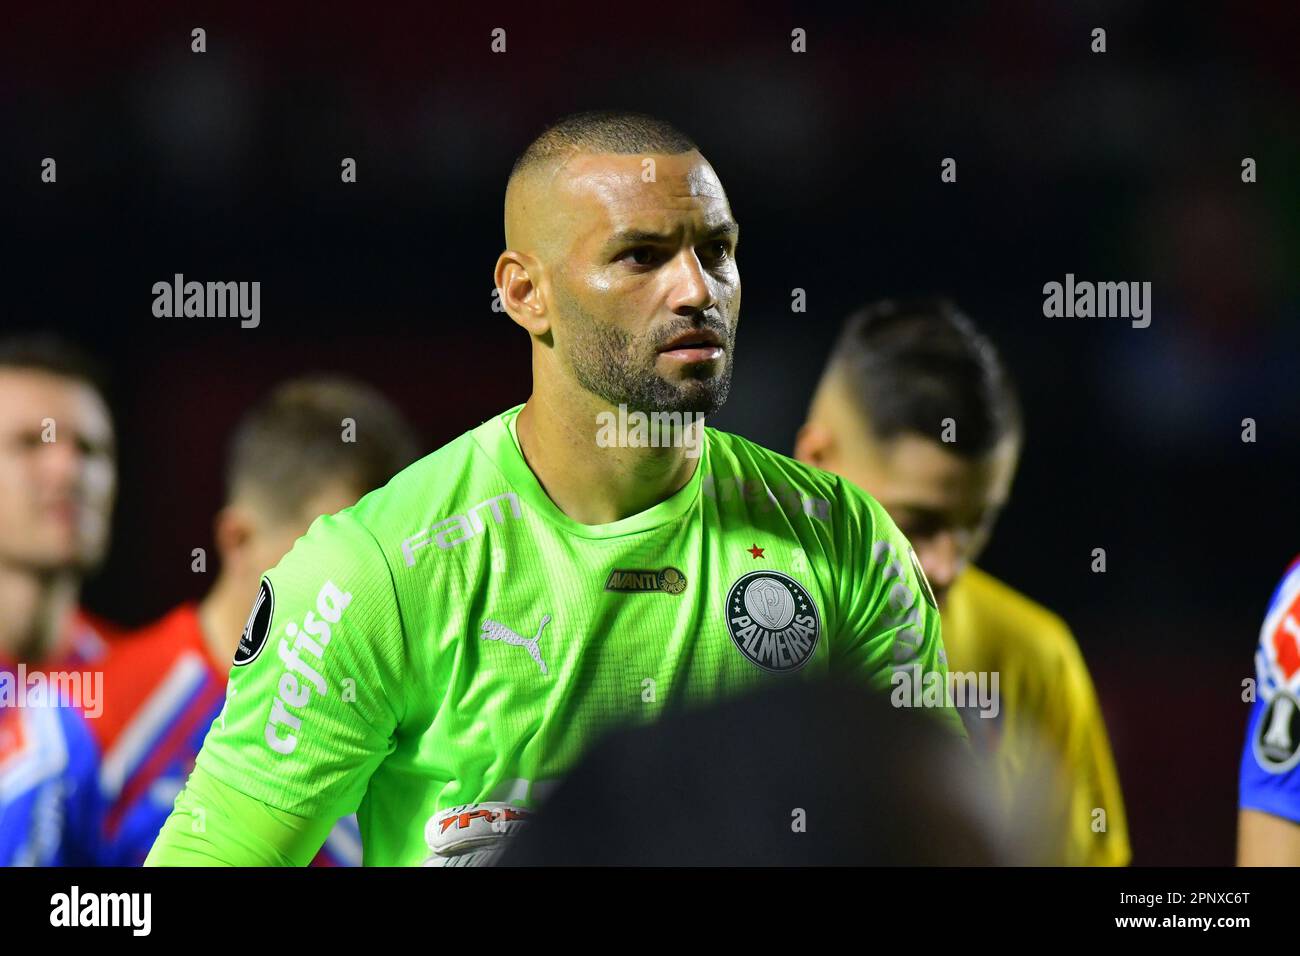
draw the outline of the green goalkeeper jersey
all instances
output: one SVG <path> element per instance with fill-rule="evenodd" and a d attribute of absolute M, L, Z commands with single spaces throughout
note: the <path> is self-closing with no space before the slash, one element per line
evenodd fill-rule
<path fill-rule="evenodd" d="M 773 682 L 843 674 L 887 690 L 896 669 L 946 682 L 946 666 L 932 593 L 908 544 L 878 503 L 845 480 L 708 427 L 693 476 L 676 494 L 643 512 L 609 524 L 585 525 L 567 517 L 548 497 L 522 456 L 513 425 L 520 406 L 495 417 L 406 469 L 351 508 L 319 519 L 263 581 L 232 666 L 225 708 L 209 730 L 192 775 L 148 862 L 187 862 L 186 841 L 202 839 L 215 863 L 225 836 L 237 842 L 250 820 L 228 818 L 201 783 L 219 782 L 225 795 L 261 805 L 253 816 L 313 823 L 315 831 L 356 810 L 366 865 L 414 865 L 430 857 L 425 823 L 447 808 L 494 800 L 532 808 L 603 730 Z M 304 862 L 315 848 L 302 845 L 276 862 Z M 938 708 L 959 733 L 955 711 Z"/>

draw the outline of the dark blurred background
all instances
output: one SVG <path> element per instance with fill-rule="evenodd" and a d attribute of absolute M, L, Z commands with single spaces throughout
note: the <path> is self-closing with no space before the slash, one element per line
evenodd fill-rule
<path fill-rule="evenodd" d="M 502 246 L 502 195 L 512 160 L 545 123 L 579 108 L 628 107 L 664 116 L 693 136 L 720 174 L 743 230 L 739 257 L 745 292 L 733 397 L 712 423 L 788 453 L 837 323 L 858 304 L 886 295 L 939 292 L 953 296 L 1001 345 L 1027 403 L 1028 443 L 1014 496 L 982 564 L 1065 617 L 1075 630 L 1099 689 L 1118 760 L 1137 864 L 1229 864 L 1234 848 L 1236 766 L 1247 709 L 1240 696 L 1269 592 L 1300 545 L 1297 386 L 1300 369 L 1300 149 L 1297 20 L 1283 4 L 912 4 L 846 19 L 779 5 L 716 2 L 700 7 L 389 8 L 349 5 L 152 8 L 23 5 L 0 36 L 0 145 L 5 230 L 3 328 L 56 328 L 93 349 L 112 369 L 123 480 L 110 561 L 86 592 L 89 607 L 134 625 L 208 585 L 189 569 L 193 547 L 209 549 L 228 430 L 250 403 L 283 377 L 310 370 L 340 370 L 377 384 L 417 422 L 430 450 L 529 395 L 526 335 L 491 307 L 493 263 Z M 1080 279 L 1153 282 L 1153 324 L 1136 330 L 1124 319 L 1044 319 L 1042 286 L 1070 272 Z M 152 285 L 180 271 L 188 279 L 261 281 L 261 327 L 242 330 L 238 319 L 154 318 Z M 358 183 L 340 183 L 341 158 L 357 159 Z M 58 184 L 40 183 L 40 161 L 58 160 Z M 208 53 L 190 53 L 192 27 L 206 28 Z M 1108 53 L 1090 53 L 1092 28 L 1106 28 Z M 958 160 L 957 183 L 940 183 L 942 158 Z M 1258 183 L 1241 183 L 1242 158 L 1258 160 Z M 1094 547 L 1107 549 L 1108 573 L 1089 571 Z M 793 28 L 807 29 L 808 53 L 790 52 Z M 792 289 L 806 289 L 808 312 L 791 313 Z M 507 53 L 489 51 L 494 27 L 506 29 Z M 1241 442 L 1244 417 L 1257 420 L 1258 441 Z"/>

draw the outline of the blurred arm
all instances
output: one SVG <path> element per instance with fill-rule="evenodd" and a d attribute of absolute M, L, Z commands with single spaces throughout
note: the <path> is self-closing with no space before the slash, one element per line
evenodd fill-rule
<path fill-rule="evenodd" d="M 1242 809 L 1239 813 L 1237 865 L 1242 866 L 1300 866 L 1300 824 L 1259 810 Z"/>
<path fill-rule="evenodd" d="M 145 866 L 306 866 L 323 843 L 334 821 L 330 818 L 313 819 L 297 816 L 268 806 L 241 793 L 196 766 L 145 862 Z"/>
<path fill-rule="evenodd" d="M 1127 866 L 1131 858 L 1126 816 L 1119 780 L 1101 709 L 1091 677 L 1073 636 L 1067 628 L 1063 636 L 1066 640 L 1064 718 L 1068 726 L 1064 736 L 1070 807 L 1069 826 L 1070 844 L 1065 853 L 1068 865 Z M 1105 829 L 1096 830 L 1097 810 L 1104 811 Z"/>

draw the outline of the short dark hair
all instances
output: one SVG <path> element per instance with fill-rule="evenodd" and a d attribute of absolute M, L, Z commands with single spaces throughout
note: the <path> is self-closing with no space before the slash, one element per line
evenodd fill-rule
<path fill-rule="evenodd" d="M 839 375 L 876 437 L 884 442 L 911 432 L 940 442 L 944 436 L 943 419 L 952 418 L 956 424 L 954 441 L 944 443 L 958 454 L 974 458 L 993 450 L 1005 437 L 1021 434 L 1022 420 L 1019 401 L 1012 381 L 993 344 L 952 302 L 939 296 L 906 300 L 881 300 L 850 315 L 832 352 L 825 375 Z"/>
<path fill-rule="evenodd" d="M 542 164 L 555 157 L 577 151 L 623 154 L 654 153 L 677 154 L 697 149 L 693 141 L 669 122 L 641 113 L 617 110 L 596 110 L 570 114 L 551 124 L 538 135 L 517 159 L 511 171 L 511 179 L 531 167 Z"/>
<path fill-rule="evenodd" d="M 34 332 L 0 336 L 0 368 L 40 371 L 78 381 L 91 387 L 107 401 L 108 377 L 104 367 L 77 345 L 52 333 Z"/>
<path fill-rule="evenodd" d="M 296 516 L 305 503 L 331 481 L 340 480 L 354 484 L 363 494 L 383 484 L 417 458 L 419 445 L 409 424 L 395 406 L 371 386 L 339 376 L 310 375 L 284 382 L 244 416 L 233 435 L 227 460 L 226 478 L 228 499 L 249 492 L 279 515 Z M 341 440 L 344 418 L 356 421 L 355 441 Z"/>

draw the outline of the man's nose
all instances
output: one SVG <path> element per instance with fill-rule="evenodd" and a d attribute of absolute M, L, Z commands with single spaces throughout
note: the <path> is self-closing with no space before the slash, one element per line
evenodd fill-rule
<path fill-rule="evenodd" d="M 923 568 L 933 587 L 937 590 L 945 590 L 951 586 L 961 569 L 962 563 L 962 551 L 956 534 L 950 531 L 944 531 L 931 537 L 917 553 Z"/>
<path fill-rule="evenodd" d="M 56 440 L 43 444 L 40 457 L 40 472 L 46 480 L 55 484 L 62 490 L 75 485 L 79 482 L 86 455 L 74 437 L 56 434 Z"/>
<path fill-rule="evenodd" d="M 693 315 L 699 312 L 717 307 L 712 287 L 694 249 L 686 248 L 676 258 L 673 265 L 674 283 L 673 291 L 669 304 L 673 312 L 680 315 Z"/>

